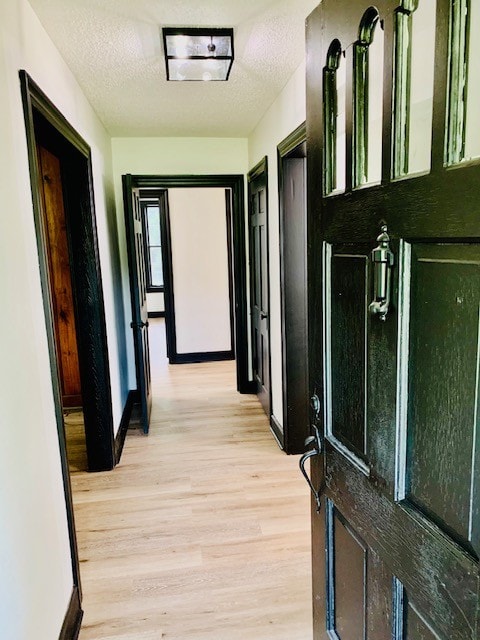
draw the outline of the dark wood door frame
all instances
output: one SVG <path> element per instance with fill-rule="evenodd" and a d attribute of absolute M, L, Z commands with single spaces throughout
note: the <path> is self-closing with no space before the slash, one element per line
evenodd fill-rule
<path fill-rule="evenodd" d="M 267 294 L 268 306 L 268 317 L 266 318 L 268 330 L 268 372 L 269 378 L 268 401 L 268 415 L 272 432 L 276 439 L 278 428 L 275 423 L 275 419 L 272 413 L 272 391 L 271 356 L 270 308 L 271 306 L 270 289 L 270 270 L 269 247 L 269 200 L 268 177 L 268 157 L 266 156 L 251 169 L 247 175 L 248 187 L 248 210 L 249 228 L 250 226 L 251 204 L 251 186 L 253 182 L 262 178 L 265 182 L 266 212 L 266 221 L 265 225 L 266 229 Z M 250 281 L 252 280 L 251 271 L 252 264 L 251 251 L 251 239 L 249 239 L 250 267 Z M 253 393 L 257 393 L 257 388 L 255 380 L 253 383 Z M 252 317 L 252 302 L 250 297 L 250 311 L 249 316 Z M 253 356 L 253 336 L 252 334 L 252 358 Z"/>
<path fill-rule="evenodd" d="M 125 230 L 126 231 L 128 266 L 130 287 L 132 319 L 130 325 L 133 335 L 135 359 L 137 388 L 135 394 L 135 399 L 138 403 L 140 424 L 146 436 L 149 432 L 149 428 L 152 403 L 151 376 L 149 342 L 149 329 L 147 299 L 147 279 L 146 274 L 147 266 L 145 252 L 145 227 L 140 206 L 139 193 L 132 188 L 129 176 L 124 176 L 123 181 Z"/>
<path fill-rule="evenodd" d="M 90 147 L 73 128 L 25 71 L 20 71 L 20 80 L 26 130 L 33 207 L 51 372 L 69 534 L 73 576 L 73 587 L 71 600 L 61 637 L 66 637 L 69 630 L 79 628 L 82 615 L 79 564 L 70 478 L 67 456 L 61 393 L 50 299 L 45 234 L 39 185 L 40 176 L 37 155 L 37 140 L 39 135 L 55 146 L 60 155 L 65 196 L 66 230 L 69 246 L 77 332 L 89 471 L 111 470 L 115 463 L 112 409 L 106 327 L 94 204 Z"/>
<path fill-rule="evenodd" d="M 244 175 L 207 175 L 203 176 L 181 175 L 130 175 L 132 188 L 161 192 L 173 188 L 222 188 L 231 190 L 232 198 L 233 277 L 235 330 L 234 335 L 237 375 L 237 390 L 241 393 L 252 393 L 252 383 L 249 378 L 248 353 L 248 335 L 246 253 L 244 183 Z M 173 299 L 165 286 L 165 303 L 166 327 L 171 326 L 167 333 L 167 348 L 170 359 L 176 354 L 176 346 L 173 317 Z M 165 244 L 164 272 L 167 278 L 171 277 L 168 255 L 171 244 L 168 221 L 168 207 L 165 208 L 166 215 L 162 216 L 162 240 Z M 177 362 L 183 362 L 182 358 L 183 354 L 177 354 Z"/>
<path fill-rule="evenodd" d="M 280 274 L 282 357 L 282 375 L 283 423 L 282 428 L 272 419 L 272 426 L 281 445 L 288 454 L 304 453 L 304 440 L 309 435 L 308 362 L 306 291 L 305 292 L 305 310 L 294 309 L 287 305 L 287 300 L 293 295 L 298 295 L 289 270 L 288 256 L 294 248 L 289 243 L 291 238 L 287 231 L 289 220 L 284 195 L 284 182 L 289 161 L 298 158 L 304 158 L 306 163 L 306 123 L 304 122 L 277 146 L 278 174 L 279 214 Z M 305 195 L 305 217 L 303 221 L 305 234 L 304 252 L 300 259 L 304 260 L 306 283 L 306 192 Z M 304 334 L 298 325 L 304 320 Z M 300 374 L 304 366 L 304 377 Z"/>

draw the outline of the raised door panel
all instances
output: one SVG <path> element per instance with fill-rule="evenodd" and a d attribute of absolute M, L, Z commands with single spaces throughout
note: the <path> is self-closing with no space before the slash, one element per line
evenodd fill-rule
<path fill-rule="evenodd" d="M 331 431 L 333 438 L 339 441 L 359 456 L 365 458 L 367 454 L 366 443 L 366 356 L 367 334 L 367 309 L 366 300 L 369 276 L 368 253 L 360 247 L 334 247 L 331 262 L 331 291 L 330 298 L 331 310 L 330 319 L 331 349 L 330 353 L 331 371 L 331 404 L 332 420 Z M 350 365 L 355 361 L 355 367 Z"/>
<path fill-rule="evenodd" d="M 445 532 L 464 545 L 478 549 L 478 496 L 474 490 L 478 485 L 478 429 L 480 258 L 480 247 L 475 245 L 425 245 L 417 244 L 412 246 L 410 313 L 408 408 L 405 493 L 408 500 L 413 503 Z"/>
<path fill-rule="evenodd" d="M 422 134 L 422 166 L 417 165 L 409 147 L 412 121 L 420 122 L 410 98 L 418 89 L 418 76 L 413 87 L 412 70 L 420 64 L 418 29 L 430 0 L 383 0 L 373 6 L 362 0 L 324 0 L 309 20 L 307 67 L 307 122 L 309 189 L 308 233 L 310 357 L 312 390 L 323 391 L 323 456 L 313 459 L 314 484 L 325 492 L 326 517 L 313 515 L 313 543 L 326 537 L 327 569 L 324 573 L 327 612 L 324 622 L 316 619 L 314 639 L 335 638 L 442 640 L 479 640 L 478 442 L 480 254 L 479 162 L 464 162 L 464 126 L 460 127 L 471 71 L 465 54 L 473 3 L 466 0 L 436 0 L 426 21 L 423 54 L 429 70 L 424 85 L 428 110 Z M 366 120 L 370 107 L 371 55 L 375 34 L 383 40 L 383 72 L 375 73 L 383 98 L 382 173 L 374 185 L 366 169 L 373 146 Z M 339 97 L 338 83 L 324 81 L 339 69 L 339 59 L 346 65 L 345 94 L 346 109 L 345 182 L 343 194 L 328 178 L 333 174 L 335 131 L 331 130 Z M 386 276 L 382 266 L 375 267 L 371 252 L 382 240 L 376 237 L 385 225 L 388 229 L 392 263 L 389 312 L 384 316 L 368 313 L 372 298 L 385 299 L 378 284 Z M 315 600 L 322 598 L 318 569 L 324 570 L 315 555 L 314 576 Z M 430 26 L 435 23 L 435 44 Z M 414 170 L 426 171 L 412 177 Z"/>

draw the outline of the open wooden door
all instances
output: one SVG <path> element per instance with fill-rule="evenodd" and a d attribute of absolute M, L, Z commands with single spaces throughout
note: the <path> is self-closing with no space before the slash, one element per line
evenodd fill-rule
<path fill-rule="evenodd" d="M 266 414 L 270 418 L 271 409 L 270 366 L 269 309 L 269 272 L 268 249 L 268 195 L 267 184 L 268 178 L 267 159 L 265 158 L 248 173 L 249 221 L 250 286 L 250 299 L 252 350 L 252 361 L 253 375 L 256 392 Z"/>
<path fill-rule="evenodd" d="M 80 371 L 74 309 L 74 300 L 71 276 L 70 259 L 67 234 L 60 158 L 44 147 L 38 144 L 37 149 L 40 178 L 39 189 L 43 213 L 49 273 L 49 279 L 54 325 L 55 342 L 58 365 L 63 408 L 82 407 Z"/>
<path fill-rule="evenodd" d="M 309 350 L 312 420 L 319 430 L 321 454 L 312 458 L 313 487 L 320 493 L 321 511 L 313 514 L 314 638 L 350 640 L 469 640 L 479 639 L 478 596 L 480 537 L 479 417 L 480 175 L 478 132 L 470 127 L 480 109 L 474 65 L 467 62 L 478 35 L 478 2 L 460 0 L 379 0 L 374 8 L 365 0 L 324 0 L 307 21 L 307 123 L 308 171 Z"/>
<path fill-rule="evenodd" d="M 131 328 L 133 329 L 137 382 L 137 388 L 141 410 L 141 424 L 145 435 L 149 430 L 149 424 L 152 402 L 150 361 L 148 327 L 147 289 L 143 233 L 143 229 L 138 189 L 133 189 L 131 175 L 123 175 L 124 203 L 127 247 L 129 267 L 132 314 Z"/>

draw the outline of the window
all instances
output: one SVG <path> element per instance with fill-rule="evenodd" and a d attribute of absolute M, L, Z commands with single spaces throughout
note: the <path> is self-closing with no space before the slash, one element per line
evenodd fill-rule
<path fill-rule="evenodd" d="M 345 146 L 346 142 L 345 131 L 345 99 L 346 71 L 341 44 L 338 40 L 334 40 L 329 47 L 326 65 L 323 70 L 323 94 L 324 116 L 324 194 L 328 195 L 333 192 L 345 189 Z"/>
<path fill-rule="evenodd" d="M 354 189 L 366 184 L 380 182 L 381 176 L 383 120 L 384 34 L 378 11 L 374 7 L 370 7 L 364 14 L 360 24 L 358 41 L 354 44 L 354 122 L 353 141 L 354 153 L 353 182 Z"/>
<path fill-rule="evenodd" d="M 141 206 L 144 235 L 146 261 L 147 279 L 147 291 L 152 292 L 163 291 L 164 287 L 162 256 L 161 234 L 160 221 L 160 207 L 158 201 L 141 201 Z"/>

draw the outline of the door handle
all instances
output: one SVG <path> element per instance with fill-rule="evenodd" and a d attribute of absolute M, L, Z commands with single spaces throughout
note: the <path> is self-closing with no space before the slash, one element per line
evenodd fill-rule
<path fill-rule="evenodd" d="M 148 321 L 144 322 L 142 321 L 138 323 L 132 322 L 131 321 L 130 325 L 132 329 L 135 328 L 140 329 L 145 327 L 147 328 L 149 327 L 149 323 Z"/>
<path fill-rule="evenodd" d="M 385 321 L 389 310 L 391 298 L 391 277 L 394 260 L 394 255 L 390 248 L 390 238 L 388 232 L 387 226 L 383 225 L 381 229 L 381 233 L 377 238 L 378 245 L 371 253 L 371 259 L 373 264 L 374 274 L 374 298 L 369 307 L 370 314 L 378 315 L 380 320 Z"/>
<path fill-rule="evenodd" d="M 261 311 L 260 316 L 262 320 L 264 319 L 267 319 L 268 318 L 268 314 L 264 312 L 262 312 Z"/>
<path fill-rule="evenodd" d="M 312 420 L 312 424 L 311 428 L 314 433 L 305 440 L 305 447 L 309 447 L 313 444 L 314 448 L 304 453 L 299 462 L 300 469 L 315 499 L 317 513 L 319 513 L 321 509 L 321 497 L 324 487 L 324 482 L 318 491 L 315 488 L 305 468 L 306 461 L 311 458 L 322 453 L 323 449 L 319 430 L 317 425 L 321 409 L 321 403 L 318 396 L 315 392 L 310 399 L 310 405 Z"/>
<path fill-rule="evenodd" d="M 319 513 L 321 509 L 321 498 L 324 488 L 324 482 L 318 491 L 315 488 L 305 468 L 307 460 L 322 453 L 322 445 L 319 431 L 317 426 L 313 424 L 314 435 L 309 436 L 305 441 L 305 448 L 314 445 L 313 449 L 306 451 L 300 459 L 299 464 L 300 469 L 314 497 L 316 505 L 316 512 Z"/>

